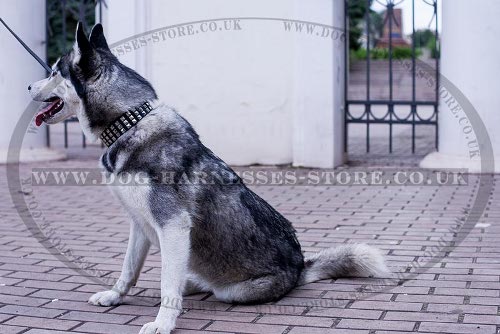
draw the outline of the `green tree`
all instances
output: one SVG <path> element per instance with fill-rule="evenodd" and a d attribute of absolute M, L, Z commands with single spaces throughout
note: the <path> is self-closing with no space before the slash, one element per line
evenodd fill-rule
<path fill-rule="evenodd" d="M 59 56 L 70 49 L 74 41 L 74 36 L 78 20 L 83 22 L 84 26 L 87 31 L 95 24 L 95 10 L 96 0 L 47 0 L 47 31 L 48 29 L 47 60 L 50 65 L 55 62 Z"/>
<path fill-rule="evenodd" d="M 421 29 L 415 31 L 414 40 L 415 38 L 415 44 L 417 48 L 427 47 L 428 46 L 430 41 L 434 38 L 434 32 L 429 29 Z"/>
<path fill-rule="evenodd" d="M 367 0 L 348 0 L 349 32 L 349 44 L 351 50 L 358 50 L 361 46 L 361 38 L 365 32 L 366 26 L 365 19 L 366 21 L 366 16 Z M 374 40 L 381 35 L 383 27 L 383 16 L 380 14 L 370 9 L 370 33 L 373 39 Z M 373 0 L 369 0 L 371 8 Z"/>
<path fill-rule="evenodd" d="M 431 51 L 431 57 L 434 58 L 439 57 L 439 53 L 437 49 L 435 32 L 433 30 L 427 29 L 423 29 L 415 31 L 414 40 L 415 38 L 415 44 L 417 48 L 425 48 Z"/>

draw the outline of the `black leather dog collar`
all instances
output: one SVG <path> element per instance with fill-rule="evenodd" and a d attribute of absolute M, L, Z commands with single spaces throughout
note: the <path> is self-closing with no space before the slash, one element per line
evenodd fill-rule
<path fill-rule="evenodd" d="M 135 108 L 127 111 L 120 116 L 113 122 L 101 133 L 100 138 L 104 144 L 108 147 L 112 145 L 117 139 L 133 127 L 148 114 L 154 109 L 149 102 L 145 102 L 140 106 Z"/>

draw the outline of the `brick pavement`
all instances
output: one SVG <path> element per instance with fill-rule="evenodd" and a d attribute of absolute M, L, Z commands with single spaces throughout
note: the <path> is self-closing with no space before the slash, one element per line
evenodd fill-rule
<path fill-rule="evenodd" d="M 184 304 L 185 311 L 179 319 L 177 333 L 215 332 L 234 333 L 361 333 L 371 334 L 416 332 L 421 333 L 499 333 L 500 251 L 500 208 L 497 204 L 500 190 L 495 186 L 490 201 L 480 221 L 461 243 L 446 249 L 447 256 L 425 272 L 405 280 L 359 279 L 334 279 L 317 282 L 296 289 L 277 302 L 264 305 L 246 306 L 224 304 L 215 300 L 210 294 L 199 294 L 187 298 Z M 46 221 L 51 240 L 63 245 L 66 257 L 86 268 L 87 275 L 70 269 L 71 261 L 60 261 L 32 236 L 14 208 L 7 190 L 5 172 L 2 168 L 0 200 L 0 333 L 56 334 L 63 333 L 138 333 L 141 325 L 153 319 L 159 303 L 159 252 L 153 248 L 132 297 L 127 297 L 124 305 L 102 308 L 89 305 L 85 302 L 92 293 L 104 289 L 90 276 L 99 275 L 106 281 L 118 276 L 128 237 L 128 219 L 105 187 L 35 187 L 33 194 L 37 205 Z M 471 205 L 477 186 L 477 177 L 472 177 L 466 186 L 255 186 L 255 190 L 293 222 L 304 251 L 311 252 L 346 242 L 366 242 L 378 247 L 385 253 L 392 271 L 415 271 L 412 261 L 428 261 L 430 251 Z M 22 176 L 28 176 L 32 167 L 95 167 L 97 162 L 92 159 L 82 159 L 22 166 Z"/>

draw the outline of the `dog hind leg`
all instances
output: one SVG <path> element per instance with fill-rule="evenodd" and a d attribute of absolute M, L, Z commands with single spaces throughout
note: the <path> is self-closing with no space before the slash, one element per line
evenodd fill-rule
<path fill-rule="evenodd" d="M 294 287 L 295 283 L 291 282 L 281 275 L 269 275 L 230 284 L 223 287 L 214 288 L 213 293 L 218 300 L 228 303 L 235 303 L 248 304 L 268 302 L 278 299 Z"/>
<path fill-rule="evenodd" d="M 188 277 L 183 291 L 183 296 L 187 296 L 195 294 L 209 292 L 212 290 L 210 286 L 206 283 L 196 277 L 197 276 L 191 275 L 186 276 Z"/>

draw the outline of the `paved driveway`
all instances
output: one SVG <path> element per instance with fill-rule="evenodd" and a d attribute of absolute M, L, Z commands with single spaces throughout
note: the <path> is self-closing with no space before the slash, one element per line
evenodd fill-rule
<path fill-rule="evenodd" d="M 499 189 L 494 186 L 486 210 L 478 221 L 461 230 L 464 214 L 472 207 L 478 186 L 477 177 L 470 177 L 467 185 L 423 185 L 279 186 L 262 185 L 252 187 L 293 222 L 305 253 L 349 242 L 366 242 L 380 248 L 386 256 L 394 276 L 386 279 L 330 279 L 306 285 L 296 289 L 276 303 L 253 306 L 230 305 L 219 302 L 210 294 L 201 294 L 188 297 L 184 303 L 185 311 L 179 319 L 177 333 L 213 332 L 248 333 L 401 333 L 409 332 L 434 333 L 498 333 L 500 326 L 499 308 L 500 274 L 500 224 Z M 102 282 L 112 282 L 119 274 L 128 236 L 128 219 L 105 187 L 92 186 L 38 187 L 13 195 L 27 200 L 37 223 L 43 233 L 36 238 L 15 209 L 6 185 L 6 174 L 2 169 L 0 201 L 0 333 L 138 333 L 141 325 L 152 320 L 159 304 L 159 255 L 157 249 L 152 250 L 137 286 L 122 306 L 99 308 L 85 303 L 91 294 L 102 289 Z M 22 177 L 30 176 L 31 168 L 43 166 L 71 168 L 97 166 L 95 160 L 83 159 L 22 166 Z"/>

